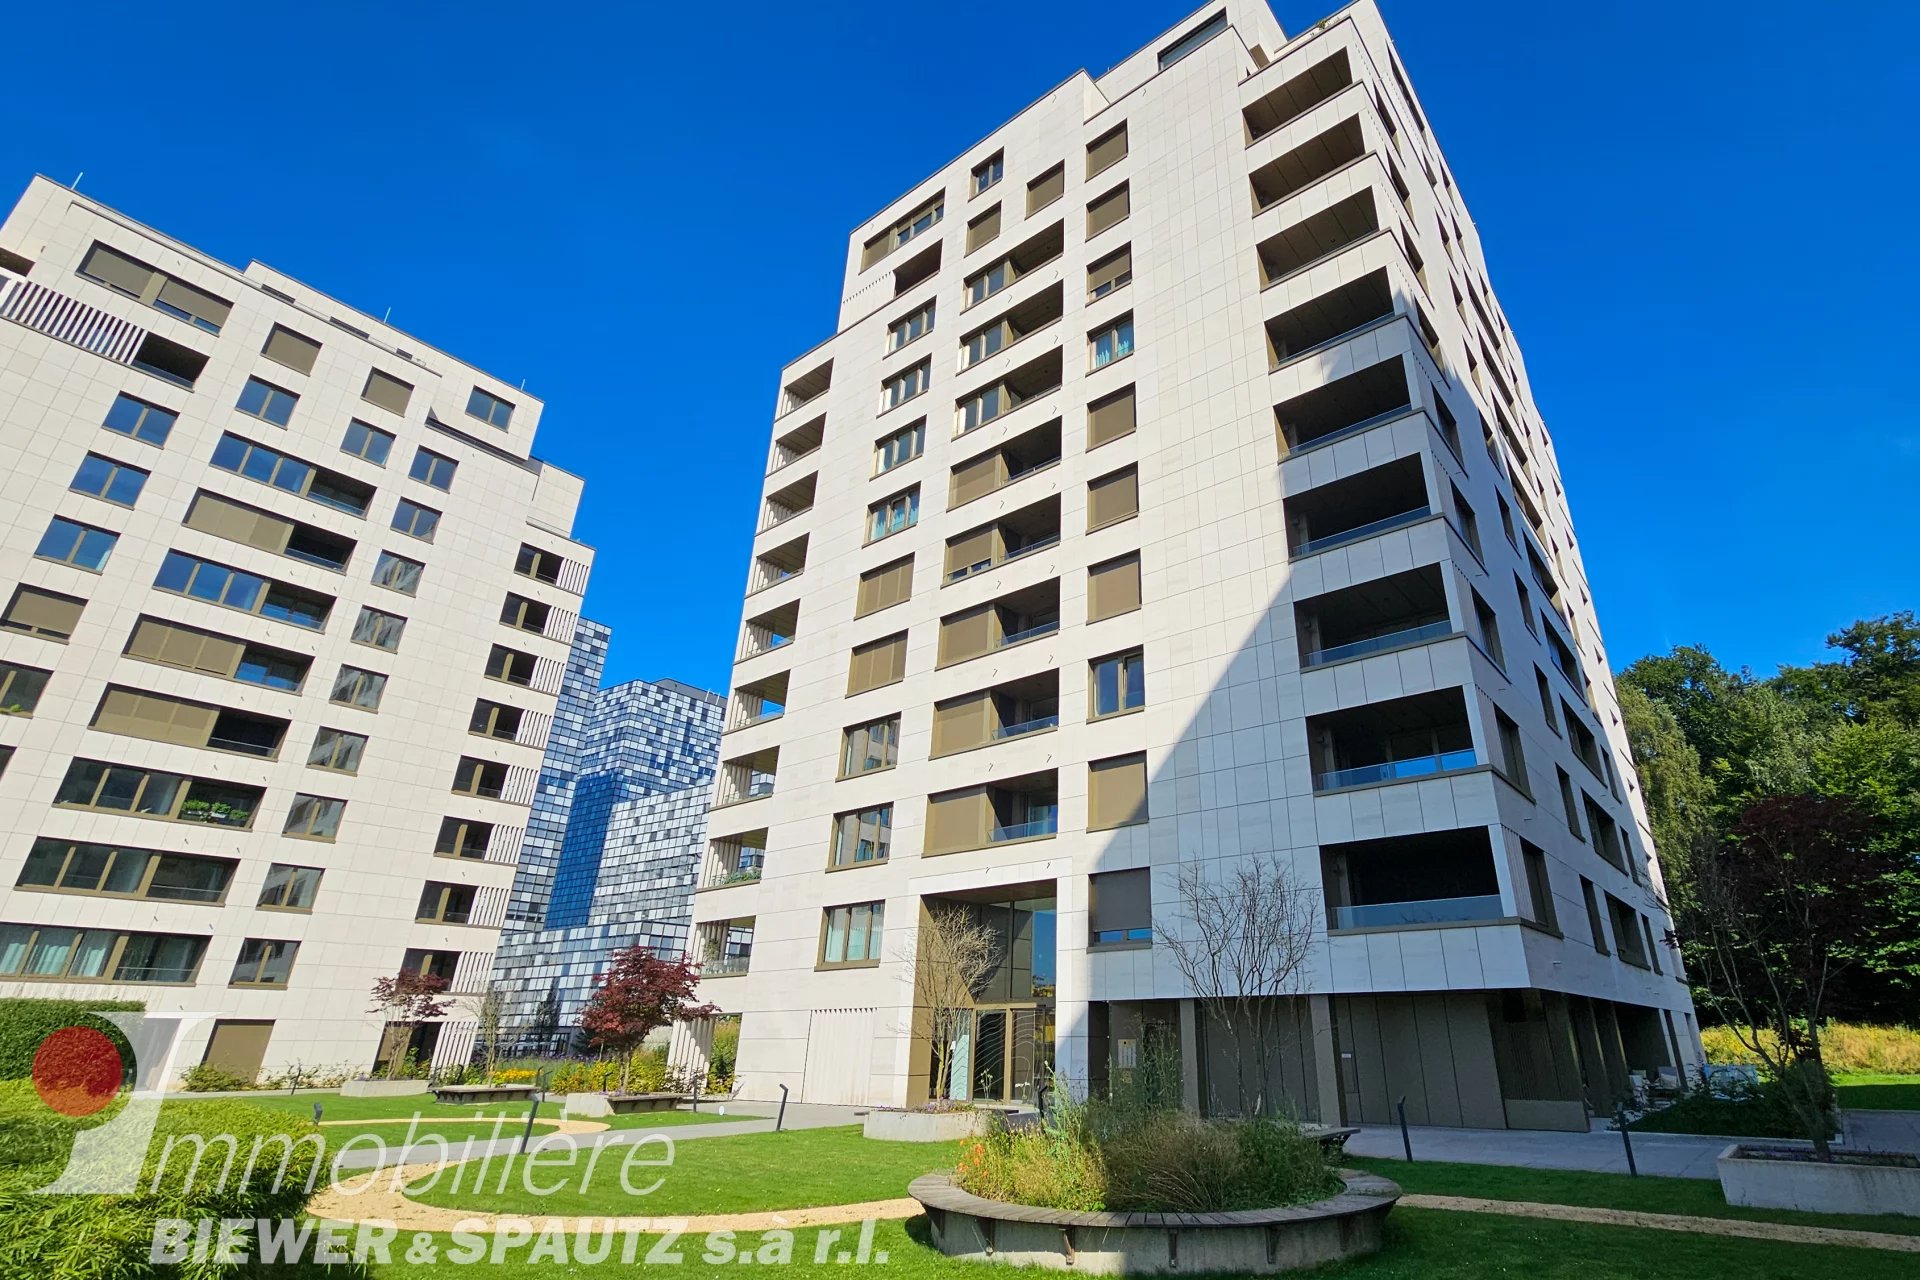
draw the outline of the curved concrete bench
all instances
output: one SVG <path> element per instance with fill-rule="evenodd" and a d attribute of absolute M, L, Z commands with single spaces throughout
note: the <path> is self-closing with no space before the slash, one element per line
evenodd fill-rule
<path fill-rule="evenodd" d="M 928 1174 L 912 1181 L 908 1193 L 927 1210 L 933 1245 L 948 1256 L 1102 1275 L 1200 1273 L 1275 1274 L 1375 1252 L 1381 1247 L 1385 1218 L 1402 1193 L 1389 1179 L 1342 1169 L 1343 1191 L 1327 1199 L 1294 1207 L 1203 1213 L 1083 1212 L 1024 1206 L 982 1199 L 959 1188 L 948 1174 Z"/>

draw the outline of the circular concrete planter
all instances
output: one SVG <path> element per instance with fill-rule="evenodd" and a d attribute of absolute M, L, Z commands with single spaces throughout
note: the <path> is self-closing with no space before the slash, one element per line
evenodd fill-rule
<path fill-rule="evenodd" d="M 1730 1204 L 1753 1207 L 1790 1209 L 1824 1213 L 1888 1214 L 1920 1216 L 1920 1155 L 1839 1150 L 1831 1162 L 1812 1160 L 1808 1146 L 1737 1141 L 1718 1155 L 1717 1167 L 1725 1198 Z"/>
<path fill-rule="evenodd" d="M 947 1256 L 1101 1275 L 1223 1272 L 1245 1275 L 1276 1274 L 1379 1251 L 1385 1220 L 1401 1193 L 1397 1183 L 1345 1169 L 1343 1191 L 1327 1199 L 1294 1207 L 1203 1213 L 1081 1212 L 1023 1206 L 982 1199 L 960 1189 L 947 1174 L 928 1174 L 911 1182 L 908 1193 L 927 1209 L 933 1245 Z"/>

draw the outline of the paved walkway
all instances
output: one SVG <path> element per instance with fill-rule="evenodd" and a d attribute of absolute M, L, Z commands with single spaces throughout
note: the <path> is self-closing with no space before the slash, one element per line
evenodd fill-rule
<path fill-rule="evenodd" d="M 1884 1111 L 1847 1109 L 1843 1113 L 1843 1131 L 1849 1145 L 1872 1150 L 1893 1150 L 1920 1153 L 1920 1111 Z"/>
<path fill-rule="evenodd" d="M 1731 1237 L 1828 1246 L 1843 1246 L 1920 1253 L 1920 1236 L 1685 1215 L 1672 1215 L 1579 1206 L 1444 1196 L 1406 1194 L 1398 1202 L 1407 1207 L 1494 1214 Z"/>
<path fill-rule="evenodd" d="M 1597 1128 L 1587 1133 L 1412 1127 L 1410 1131 L 1415 1161 L 1423 1160 L 1618 1173 L 1629 1172 L 1620 1133 Z M 1634 1132 L 1631 1139 L 1638 1170 L 1643 1175 L 1717 1179 L 1716 1156 L 1729 1143 L 1727 1138 Z M 1405 1157 L 1398 1127 L 1368 1126 L 1348 1141 L 1346 1149 L 1354 1155 L 1392 1159 Z"/>

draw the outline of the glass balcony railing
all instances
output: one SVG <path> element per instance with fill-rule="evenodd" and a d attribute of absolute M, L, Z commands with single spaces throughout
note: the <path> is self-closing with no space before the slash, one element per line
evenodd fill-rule
<path fill-rule="evenodd" d="M 1327 664 L 1391 648 L 1414 644 L 1452 634 L 1452 626 L 1450 620 L 1442 620 L 1311 652 L 1303 665 L 1310 667 Z"/>
<path fill-rule="evenodd" d="M 1417 508 L 1336 533 L 1304 542 L 1293 550 L 1292 557 L 1299 558 L 1386 532 L 1427 518 L 1433 513 L 1427 506 Z"/>
<path fill-rule="evenodd" d="M 992 737 L 996 739 L 1005 739 L 1058 727 L 1060 721 L 1057 714 L 1033 718 L 1022 722 L 999 726 L 992 731 Z"/>
<path fill-rule="evenodd" d="M 1130 943 L 1151 942 L 1153 938 L 1153 930 L 1149 927 L 1130 928 L 1092 931 L 1091 944 L 1095 946 L 1103 946 Z"/>
<path fill-rule="evenodd" d="M 947 575 L 947 582 L 957 581 L 973 574 L 982 572 L 1058 544 L 1060 535 L 1052 534 L 1041 538 L 1015 549 L 996 559 L 987 559 L 950 571 Z"/>
<path fill-rule="evenodd" d="M 1498 894 L 1400 902 L 1343 906 L 1335 908 L 1335 929 L 1387 928 L 1499 920 L 1502 916 L 1502 903 Z"/>
<path fill-rule="evenodd" d="M 1004 635 L 999 641 L 997 647 L 1002 648 L 1057 632 L 1060 627 L 1060 621 L 1056 619 L 1026 628 L 1022 630 Z"/>
<path fill-rule="evenodd" d="M 1057 834 L 1058 820 L 1057 810 L 1050 810 L 1021 823 L 994 827 L 989 834 L 989 842 L 1003 842 Z"/>
<path fill-rule="evenodd" d="M 731 976 L 744 974 L 748 971 L 750 954 L 712 956 L 702 963 L 701 973 L 703 977 Z"/>
<path fill-rule="evenodd" d="M 1422 777 L 1472 767 L 1478 763 L 1475 752 L 1470 748 L 1433 755 L 1407 758 L 1334 771 L 1316 775 L 1315 789 L 1321 791 Z"/>

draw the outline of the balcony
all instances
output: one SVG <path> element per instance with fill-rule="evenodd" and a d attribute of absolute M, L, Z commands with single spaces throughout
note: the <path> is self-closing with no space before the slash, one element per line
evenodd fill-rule
<path fill-rule="evenodd" d="M 745 917 L 731 920 L 703 923 L 697 927 L 697 954 L 703 979 L 744 975 L 749 969 L 754 937 L 755 918 Z"/>
<path fill-rule="evenodd" d="M 833 361 L 829 359 L 820 365 L 785 384 L 782 389 L 780 416 L 790 413 L 825 393 L 831 385 Z"/>
<path fill-rule="evenodd" d="M 935 704 L 931 756 L 936 758 L 1052 729 L 1059 725 L 1059 671 L 1049 670 L 1032 676 L 1005 682 Z"/>
<path fill-rule="evenodd" d="M 808 547 L 808 535 L 803 535 L 757 555 L 751 572 L 748 593 L 752 594 L 769 588 L 796 576 L 805 570 Z"/>
<path fill-rule="evenodd" d="M 989 323 L 965 335 L 961 340 L 963 369 L 971 367 L 1015 345 L 1029 335 L 1058 321 L 1063 313 L 1064 285 L 1057 283 L 1050 288 L 1035 293 Z"/>
<path fill-rule="evenodd" d="M 758 882 L 763 872 L 768 831 L 764 827 L 725 838 L 710 840 L 702 866 L 699 886 L 702 890 L 722 888 Z"/>
<path fill-rule="evenodd" d="M 1063 356 L 1056 347 L 956 401 L 956 438 L 988 425 L 1030 401 L 1044 397 L 1059 389 L 1062 384 Z"/>
<path fill-rule="evenodd" d="M 1257 249 L 1262 288 L 1266 287 L 1367 237 L 1380 229 L 1373 192 L 1367 188 L 1308 217 L 1261 242 Z"/>
<path fill-rule="evenodd" d="M 791 643 L 796 633 L 800 602 L 795 601 L 749 618 L 745 622 L 743 639 L 737 660 L 743 661 L 783 647 Z"/>
<path fill-rule="evenodd" d="M 1057 464 L 1061 458 L 1061 420 L 1055 419 L 1011 438 L 999 447 L 955 465 L 951 470 L 948 510 L 999 491 L 1025 477 Z"/>
<path fill-rule="evenodd" d="M 1279 455 L 1284 458 L 1301 451 L 1355 436 L 1379 424 L 1401 417 L 1411 411 L 1411 397 L 1402 359 L 1396 356 L 1356 371 L 1276 405 L 1274 411 Z"/>
<path fill-rule="evenodd" d="M 790 672 L 779 672 L 736 687 L 729 710 L 726 728 L 729 732 L 768 722 L 784 714 L 788 691 Z"/>
<path fill-rule="evenodd" d="M 1243 109 L 1246 141 L 1250 145 L 1314 108 L 1354 82 L 1347 50 L 1343 49 L 1312 65 Z"/>
<path fill-rule="evenodd" d="M 1276 369 L 1302 357 L 1336 345 L 1395 314 L 1394 293 L 1385 268 L 1381 268 L 1318 295 L 1268 320 L 1265 326 L 1271 368 Z"/>
<path fill-rule="evenodd" d="M 937 666 L 946 667 L 1056 633 L 1060 624 L 1060 580 L 1052 579 L 1005 595 L 987 604 L 946 616 L 941 620 Z"/>
<path fill-rule="evenodd" d="M 1359 117 L 1354 116 L 1304 142 L 1292 150 L 1264 164 L 1250 175 L 1254 212 L 1263 211 L 1359 158 L 1367 152 Z"/>
<path fill-rule="evenodd" d="M 713 808 L 719 808 L 761 799 L 773 794 L 776 784 L 779 751 L 777 747 L 768 748 L 723 760 L 719 771 Z"/>
<path fill-rule="evenodd" d="M 1060 257 L 1064 246 L 1064 224 L 1056 223 L 1035 235 L 983 270 L 967 278 L 965 283 L 966 309 L 977 305 L 999 294 L 1021 279 Z"/>
<path fill-rule="evenodd" d="M 1476 827 L 1323 845 L 1321 856 L 1330 930 L 1396 929 L 1497 921 L 1505 918 L 1488 828 Z"/>
<path fill-rule="evenodd" d="M 823 441 L 826 418 L 821 416 L 776 437 L 773 444 L 768 469 L 770 474 L 816 452 Z"/>
<path fill-rule="evenodd" d="M 1418 457 L 1408 457 L 1288 496 L 1285 500 L 1291 557 L 1297 559 L 1368 538 L 1426 519 L 1432 514 L 1424 473 Z"/>
<path fill-rule="evenodd" d="M 1425 642 L 1453 634 L 1440 567 L 1429 565 L 1310 598 L 1295 605 L 1296 632 L 1302 668 L 1322 666 Z"/>
<path fill-rule="evenodd" d="M 988 524 L 979 526 L 947 540 L 945 558 L 945 581 L 951 583 L 986 571 L 1057 544 L 1060 534 L 1060 498 L 1055 495 L 1007 514 Z"/>
<path fill-rule="evenodd" d="M 1457 688 L 1403 697 L 1309 717 L 1308 734 L 1316 791 L 1328 791 L 1430 777 L 1476 767 L 1478 763 L 1462 689 Z"/>
<path fill-rule="evenodd" d="M 817 473 L 813 473 L 777 489 L 766 496 L 758 532 L 764 532 L 809 511 L 814 504 L 817 487 Z"/>
<path fill-rule="evenodd" d="M 932 855 L 991 847 L 996 844 L 1053 837 L 1058 831 L 1057 772 L 1049 770 L 1020 777 L 934 795 L 927 798 L 926 853 Z"/>

